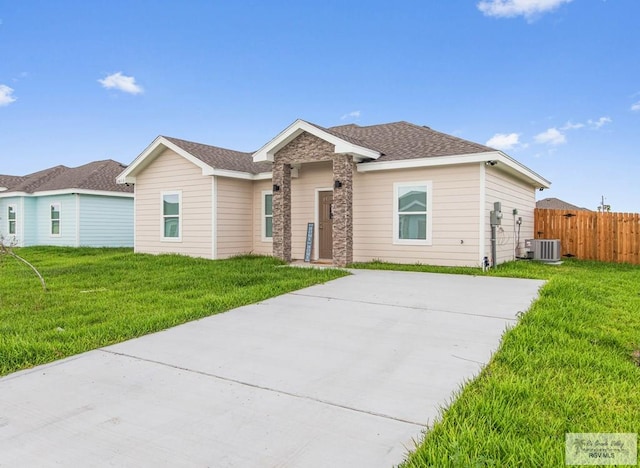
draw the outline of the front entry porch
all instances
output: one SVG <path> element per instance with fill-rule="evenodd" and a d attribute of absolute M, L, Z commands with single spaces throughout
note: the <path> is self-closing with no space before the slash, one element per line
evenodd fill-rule
<path fill-rule="evenodd" d="M 353 259 L 353 216 L 352 197 L 354 166 L 353 157 L 348 154 L 336 154 L 334 145 L 306 132 L 300 135 L 274 154 L 273 171 L 273 255 L 287 262 L 292 260 L 292 168 L 295 164 L 304 175 L 305 163 L 331 162 L 331 189 L 321 189 L 318 193 L 317 213 L 304 213 L 308 221 L 317 220 L 314 243 L 317 243 L 317 259 L 332 260 L 333 265 L 343 267 L 351 263 Z M 304 190 L 314 190 L 309 186 Z"/>

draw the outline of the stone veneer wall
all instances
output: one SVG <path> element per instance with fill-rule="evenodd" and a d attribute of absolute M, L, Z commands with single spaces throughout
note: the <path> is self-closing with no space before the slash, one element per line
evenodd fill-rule
<path fill-rule="evenodd" d="M 336 154 L 333 159 L 333 166 L 334 180 L 340 182 L 343 186 L 334 188 L 333 195 L 334 210 L 333 233 L 333 257 L 335 265 L 343 267 L 353 262 L 353 207 L 352 203 L 353 183 L 353 160 L 351 156 L 347 154 Z"/>
<path fill-rule="evenodd" d="M 334 265 L 339 266 L 345 266 L 352 261 L 353 218 L 352 201 L 353 173 L 353 164 L 351 156 L 335 153 L 335 147 L 330 143 L 306 132 L 303 132 L 274 155 L 273 174 L 273 184 L 279 186 L 281 190 L 273 192 L 273 255 L 286 261 L 291 261 L 291 165 L 308 162 L 333 161 L 334 181 L 338 180 L 342 183 L 342 187 L 334 189 L 333 249 Z"/>

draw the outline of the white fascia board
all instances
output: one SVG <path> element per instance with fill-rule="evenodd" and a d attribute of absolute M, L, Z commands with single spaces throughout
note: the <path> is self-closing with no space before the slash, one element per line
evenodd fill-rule
<path fill-rule="evenodd" d="M 212 175 L 214 168 L 205 163 L 170 141 L 163 137 L 159 136 L 117 177 L 116 181 L 118 184 L 135 183 L 137 174 L 151 163 L 160 153 L 166 149 L 170 149 L 182 157 L 186 159 L 195 165 L 201 168 L 203 175 Z"/>
<path fill-rule="evenodd" d="M 269 180 L 273 178 L 273 176 L 272 172 L 262 172 L 264 173 L 259 173 L 254 175 L 253 180 Z"/>
<path fill-rule="evenodd" d="M 362 163 L 357 165 L 357 172 L 366 172 L 425 167 L 433 167 L 484 162 L 492 161 L 496 162 L 495 168 L 505 170 L 505 167 L 510 168 L 512 173 L 516 173 L 529 182 L 537 187 L 549 188 L 551 183 L 539 175 L 500 151 L 493 151 L 460 155 L 440 156 L 436 157 L 390 161 Z"/>
<path fill-rule="evenodd" d="M 0 193 L 0 198 L 10 198 L 17 197 L 15 198 L 32 196 L 34 195 L 29 193 L 23 192 L 10 192 L 6 193 Z"/>
<path fill-rule="evenodd" d="M 31 197 L 54 196 L 76 194 L 104 196 L 127 198 L 135 198 L 133 193 L 116 192 L 96 190 L 80 189 L 75 189 L 71 188 L 69 189 L 64 189 L 45 191 L 41 191 L 32 193 L 20 192 L 12 192 L 5 194 L 0 194 L 0 198 L 17 197 Z"/>
<path fill-rule="evenodd" d="M 377 151 L 351 143 L 336 136 L 324 131 L 317 127 L 305 121 L 298 119 L 283 131 L 252 155 L 254 162 L 273 161 L 275 153 L 281 149 L 303 132 L 309 133 L 334 145 L 336 154 L 352 154 L 354 158 L 359 157 L 369 159 L 377 159 L 382 155 Z"/>
<path fill-rule="evenodd" d="M 535 182 L 538 187 L 541 188 L 549 189 L 552 183 L 546 179 L 522 164 L 501 151 L 498 151 L 495 153 L 501 155 L 497 160 L 503 163 L 508 167 L 521 174 L 527 178 Z M 499 164 L 497 167 L 500 169 Z"/>

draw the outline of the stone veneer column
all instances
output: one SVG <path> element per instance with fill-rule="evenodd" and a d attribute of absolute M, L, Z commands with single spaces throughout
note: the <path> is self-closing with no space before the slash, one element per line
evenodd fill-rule
<path fill-rule="evenodd" d="M 274 190 L 272 199 L 273 207 L 273 229 L 272 233 L 273 251 L 274 256 L 287 262 L 291 262 L 291 168 L 290 164 L 281 162 L 276 154 L 273 166 L 273 185 L 280 188 L 278 191 Z"/>
<path fill-rule="evenodd" d="M 353 211 L 352 204 L 353 182 L 353 164 L 351 155 L 338 154 L 333 157 L 333 173 L 334 181 L 341 181 L 342 187 L 334 187 L 333 194 L 333 264 L 339 267 L 343 267 L 353 262 Z"/>

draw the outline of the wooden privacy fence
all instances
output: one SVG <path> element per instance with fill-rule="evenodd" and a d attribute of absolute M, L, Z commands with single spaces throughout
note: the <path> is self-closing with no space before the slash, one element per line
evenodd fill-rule
<path fill-rule="evenodd" d="M 567 210 L 535 209 L 534 227 L 535 237 L 543 239 L 561 239 L 561 255 L 575 257 L 582 259 L 640 264 L 640 213 L 605 213 L 577 210 Z"/>

